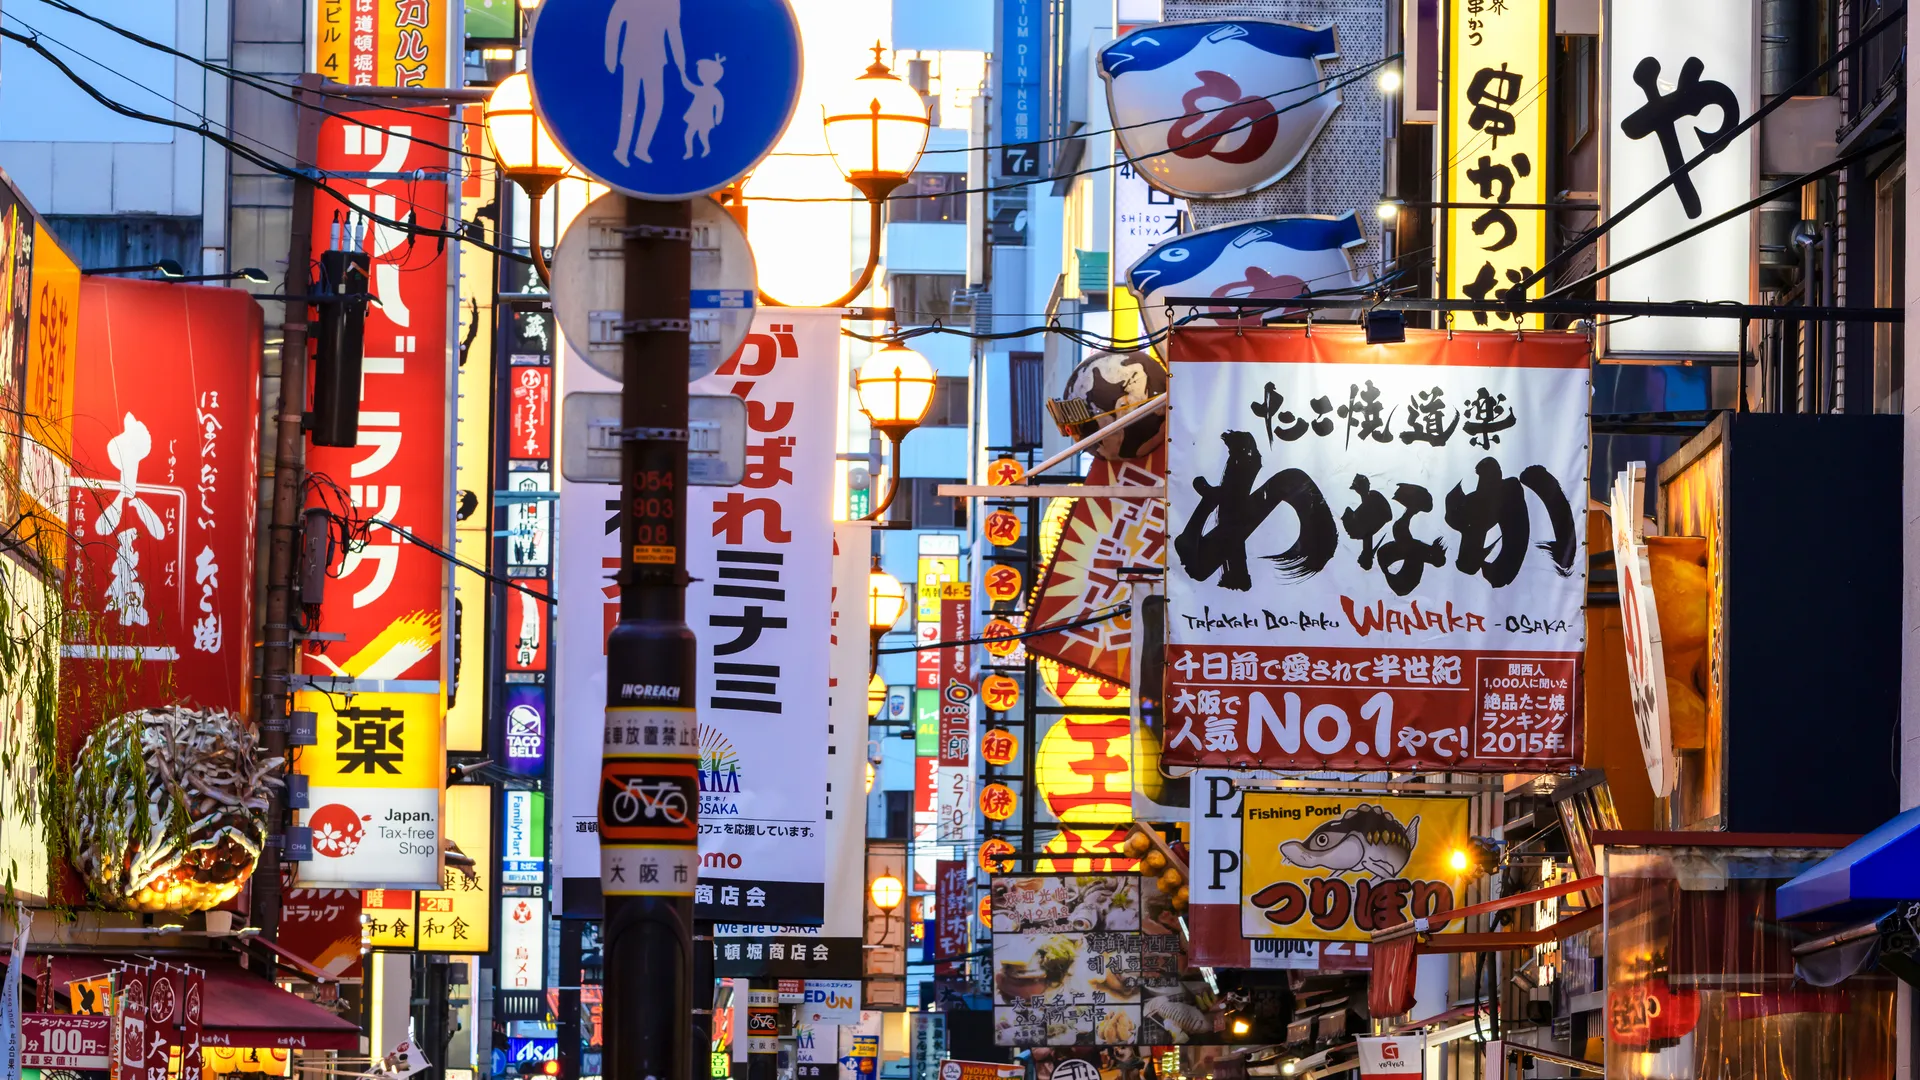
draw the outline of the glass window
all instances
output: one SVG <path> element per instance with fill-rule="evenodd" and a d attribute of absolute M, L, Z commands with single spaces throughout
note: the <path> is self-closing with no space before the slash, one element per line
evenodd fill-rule
<path fill-rule="evenodd" d="M 964 223 L 966 216 L 966 175 L 962 173 L 943 173 L 922 172 L 913 174 L 890 198 L 888 207 L 891 221 L 897 223 L 913 222 L 930 223 Z"/>
<path fill-rule="evenodd" d="M 955 321 L 956 313 L 953 304 L 953 293 L 965 289 L 964 274 L 925 274 L 904 273 L 888 275 L 888 294 L 898 322 L 903 325 L 927 325 L 937 318 L 950 325 Z M 967 318 L 969 313 L 962 311 L 958 317 Z"/>

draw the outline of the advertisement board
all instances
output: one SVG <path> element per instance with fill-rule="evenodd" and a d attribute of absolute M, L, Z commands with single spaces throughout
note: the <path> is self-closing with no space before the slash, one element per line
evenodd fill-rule
<path fill-rule="evenodd" d="M 106 1071 L 109 1067 L 110 1028 L 113 1022 L 110 1016 L 28 1013 L 21 1017 L 20 1043 L 21 1053 L 20 1064 L 26 1068 Z"/>
<path fill-rule="evenodd" d="M 297 670 L 326 689 L 296 693 L 295 708 L 319 713 L 320 745 L 301 754 L 296 767 L 310 779 L 312 807 L 297 822 L 315 829 L 315 859 L 299 864 L 300 884 L 429 889 L 440 885 L 440 788 L 444 780 L 445 641 L 450 603 L 447 565 L 438 555 L 400 538 L 391 524 L 432 545 L 446 546 L 450 529 L 450 359 L 447 345 L 451 249 L 423 248 L 409 231 L 362 215 L 445 228 L 447 151 L 452 128 L 445 110 L 373 110 L 355 114 L 359 122 L 329 116 L 320 127 L 318 168 L 366 178 L 336 178 L 330 185 L 351 203 L 348 214 L 333 198 L 316 198 L 314 229 L 317 246 L 333 241 L 365 249 L 372 263 L 361 388 L 358 446 L 311 448 L 308 505 L 388 523 L 371 525 L 365 546 L 344 553 L 327 584 L 326 627 L 346 639 L 307 647 Z M 383 692 L 345 696 L 337 691 L 357 680 L 383 680 Z"/>
<path fill-rule="evenodd" d="M 978 705 L 966 647 L 935 650 L 940 658 L 937 745 L 936 841 L 959 842 L 972 838 L 974 794 L 973 724 Z M 969 637 L 971 594 L 969 582 L 943 583 L 940 605 L 940 641 L 964 640 Z"/>
<path fill-rule="evenodd" d="M 500 902 L 501 967 L 498 985 L 504 989 L 544 989 L 544 966 L 547 950 L 546 942 L 547 918 L 545 897 L 533 896 L 503 896 Z"/>
<path fill-rule="evenodd" d="M 1581 760 L 1589 346 L 1583 336 L 1564 334 L 1476 334 L 1410 330 L 1404 344 L 1369 346 L 1357 330 L 1208 330 L 1183 330 L 1172 339 L 1174 403 L 1170 421 L 1166 764 L 1302 769 L 1511 771 L 1568 768 Z"/>
<path fill-rule="evenodd" d="M 1453 909 L 1460 878 L 1448 865 L 1449 855 L 1468 841 L 1468 803 L 1466 799 L 1410 798 L 1369 795 L 1318 796 L 1289 792 L 1249 790 L 1241 796 L 1241 934 L 1247 938 L 1278 937 L 1305 940 L 1368 941 L 1372 931 Z"/>
<path fill-rule="evenodd" d="M 838 362 L 839 324 L 834 312 L 761 308 L 741 351 L 691 388 L 693 393 L 734 394 L 748 401 L 748 469 L 740 487 L 698 488 L 688 502 L 688 570 L 687 619 L 697 635 L 700 733 L 700 880 L 695 890 L 696 917 L 731 922 L 819 924 L 824 916 L 824 817 L 832 583 L 831 534 L 813 526 L 830 499 L 835 465 L 834 388 L 817 374 Z"/>
<path fill-rule="evenodd" d="M 38 221 L 33 224 L 28 341 L 21 455 L 19 470 L 21 533 L 58 566 L 64 561 L 68 538 L 68 490 L 71 479 L 79 313 L 80 269 Z"/>
<path fill-rule="evenodd" d="M 1115 608 L 1133 594 L 1121 575 L 1122 568 L 1165 566 L 1166 556 L 1166 503 L 1158 499 L 1075 499 L 1041 578 L 1030 619 L 1035 625 L 1072 624 Z M 1027 651 L 1118 683 L 1129 682 L 1134 621 L 1130 614 L 1023 640 Z M 1165 485 L 1165 450 L 1157 450 L 1144 460 L 1113 462 L 1096 457 L 1085 482 L 1090 485 Z"/>
<path fill-rule="evenodd" d="M 450 953 L 484 953 L 491 949 L 494 899 L 494 864 L 492 786 L 484 784 L 460 784 L 446 788 L 445 840 L 448 856 L 440 889 L 421 891 L 368 889 L 361 894 L 370 947 Z"/>
<path fill-rule="evenodd" d="M 77 719 L 98 709 L 128 710 L 189 700 L 202 707 L 250 715 L 260 356 L 263 313 L 244 291 L 95 277 L 80 286 L 78 316 L 90 329 L 79 337 L 71 406 L 73 470 L 63 515 L 70 521 L 76 549 L 65 586 L 68 606 L 88 613 L 63 649 L 63 675 Z M 92 730 L 89 718 L 75 724 L 77 737 Z"/>
<path fill-rule="evenodd" d="M 1757 102 L 1757 8 L 1734 0 L 1707 0 L 1675 6 L 1655 0 L 1608 0 L 1603 9 L 1606 32 L 1601 38 L 1602 214 L 1613 216 L 1704 150 L 1712 151 L 1706 159 L 1617 225 L 1600 242 L 1599 265 L 1611 266 L 1747 201 L 1756 193 L 1755 132 L 1750 130 L 1722 143 L 1718 140 L 1752 112 Z M 1751 302 L 1754 214 L 1743 214 L 1612 274 L 1598 285 L 1601 299 L 1645 301 Z M 1741 348 L 1737 319 L 1642 318 L 1601 324 L 1597 332 L 1601 356 L 1680 356 L 1699 353 L 1730 354 Z"/>
<path fill-rule="evenodd" d="M 1548 132 L 1554 116 L 1549 96 L 1550 0 L 1506 0 L 1498 5 L 1452 4 L 1447 30 L 1452 78 L 1447 80 L 1445 200 L 1459 205 L 1446 209 L 1446 297 L 1494 300 L 1544 263 L 1547 253 L 1547 222 Z M 1479 313 L 1456 315 L 1455 325 L 1539 328 L 1543 317 Z M 1528 290 L 1534 297 L 1545 291 L 1544 281 Z"/>
<path fill-rule="evenodd" d="M 969 863 L 964 860 L 940 860 L 937 865 L 933 944 L 930 949 L 930 958 L 936 961 L 935 974 L 941 976 L 960 975 L 968 962 L 949 958 L 959 957 L 969 951 L 974 895 Z"/>
<path fill-rule="evenodd" d="M 280 931 L 276 942 L 282 949 L 331 977 L 345 979 L 359 979 L 362 971 L 362 897 L 358 890 L 288 888 L 283 893 Z"/>
<path fill-rule="evenodd" d="M 469 245 L 458 262 L 457 312 L 460 325 L 455 384 L 455 411 L 453 555 L 463 562 L 488 572 L 494 567 L 493 434 L 493 366 L 482 361 L 494 355 L 494 280 L 498 260 L 489 253 Z M 451 680 L 445 727 L 448 752 L 481 753 L 486 749 L 489 689 L 496 663 L 489 629 L 495 618 L 488 580 L 477 573 L 463 571 L 452 574 L 454 593 Z M 494 170 L 472 168 L 459 184 L 462 205 L 487 206 L 494 202 L 497 190 Z M 469 104 L 462 112 L 461 144 L 470 155 L 488 152 L 481 108 Z M 485 231 L 485 239 L 496 242 L 498 231 L 489 217 L 477 215 L 468 227 Z M 515 620 L 514 600 L 520 593 L 507 593 L 507 625 L 518 632 L 525 624 Z"/>
<path fill-rule="evenodd" d="M 546 794 L 532 791 L 510 789 L 504 792 L 503 841 L 501 856 L 501 879 L 503 883 L 537 885 L 545 883 L 546 858 Z"/>
<path fill-rule="evenodd" d="M 312 10 L 316 13 L 314 70 L 331 81 L 357 86 L 447 87 L 450 65 L 458 64 L 456 46 L 452 39 L 455 0 L 319 0 Z M 472 4 L 486 0 L 465 0 Z"/>

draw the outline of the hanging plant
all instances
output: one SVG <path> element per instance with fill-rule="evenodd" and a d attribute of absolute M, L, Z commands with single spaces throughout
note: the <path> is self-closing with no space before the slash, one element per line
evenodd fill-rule
<path fill-rule="evenodd" d="M 66 838 L 73 865 L 101 902 L 110 908 L 149 912 L 190 912 L 210 909 L 233 897 L 252 874 L 266 839 L 266 817 L 273 789 L 281 784 L 278 759 L 262 757 L 257 742 L 238 718 L 225 712 L 173 707 L 128 712 L 103 724 L 88 737 L 75 762 Z"/>

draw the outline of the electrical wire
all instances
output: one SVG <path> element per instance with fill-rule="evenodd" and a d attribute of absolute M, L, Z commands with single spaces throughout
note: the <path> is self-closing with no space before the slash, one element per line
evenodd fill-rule
<path fill-rule="evenodd" d="M 221 145 L 240 157 L 276 175 L 311 184 L 350 211 L 371 221 L 416 237 L 423 236 L 468 243 L 506 259 L 531 264 L 530 256 L 477 239 L 465 230 L 438 228 L 397 220 L 355 205 L 347 195 L 300 171 L 281 165 L 235 140 L 212 131 L 209 123 L 197 125 L 148 113 L 125 105 L 106 96 L 36 39 L 0 26 L 0 38 L 17 41 L 41 55 L 84 92 L 109 110 L 126 117 L 194 133 Z"/>
<path fill-rule="evenodd" d="M 1268 116 L 1246 119 L 1219 132 L 1198 136 L 1177 145 L 1171 145 L 1154 153 L 1123 157 L 1119 160 L 1055 176 L 1039 177 L 996 185 L 933 193 L 894 194 L 887 201 L 944 198 L 958 195 L 987 194 L 1017 190 L 1112 170 L 1247 129 Z M 1331 85 L 1311 96 L 1276 109 L 1270 116 L 1277 116 L 1304 106 L 1356 82 L 1388 63 L 1399 59 L 1400 54 L 1395 53 L 1378 61 L 1335 77 Z M 797 204 L 865 204 L 868 200 L 863 197 L 804 197 L 758 196 L 742 195 L 744 201 Z M 1268 97 L 1298 91 L 1282 90 Z M 1151 124 L 1168 122 L 1164 120 L 1146 121 Z"/>
<path fill-rule="evenodd" d="M 1090 616 L 1076 620 L 1047 624 L 1011 635 L 998 635 L 878 649 L 877 655 L 903 654 L 929 650 L 1022 640 L 1051 633 L 1078 628 L 1130 615 L 1132 610 L 1130 602 L 1123 602 Z"/>

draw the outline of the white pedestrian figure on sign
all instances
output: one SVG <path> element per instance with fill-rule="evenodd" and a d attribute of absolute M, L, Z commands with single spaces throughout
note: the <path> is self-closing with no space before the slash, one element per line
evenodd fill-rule
<path fill-rule="evenodd" d="M 664 108 L 664 81 L 669 53 L 683 87 L 698 98 L 701 88 L 689 78 L 681 29 L 679 0 L 614 0 L 608 18 L 605 41 L 605 67 L 610 73 L 622 68 L 622 108 L 619 139 L 613 155 L 621 165 L 630 165 L 630 155 L 651 165 L 650 148 Z M 636 141 L 636 111 L 639 117 Z"/>
<path fill-rule="evenodd" d="M 724 98 L 715 85 L 724 74 L 724 56 L 717 56 L 711 59 L 701 59 L 696 62 L 697 73 L 702 83 L 693 88 L 693 102 L 683 117 L 686 123 L 684 159 L 692 159 L 696 135 L 702 145 L 701 157 L 709 156 L 711 149 L 711 130 L 722 121 L 724 110 Z"/>

